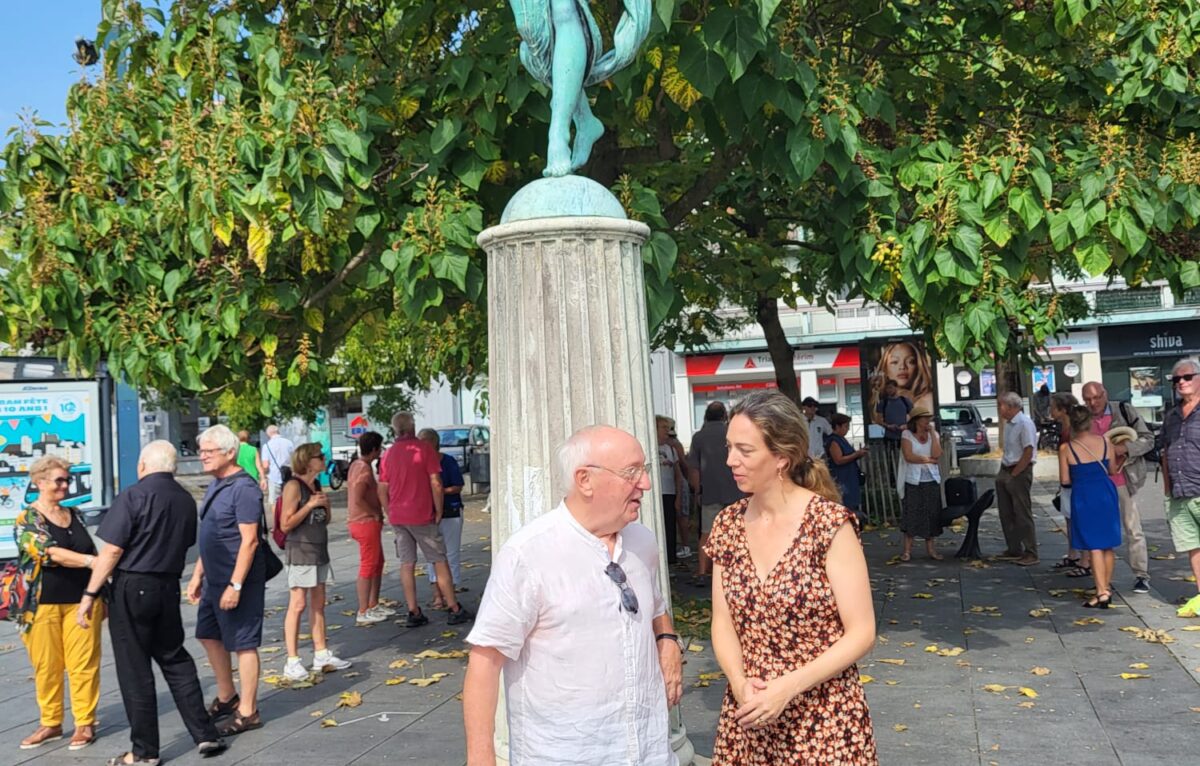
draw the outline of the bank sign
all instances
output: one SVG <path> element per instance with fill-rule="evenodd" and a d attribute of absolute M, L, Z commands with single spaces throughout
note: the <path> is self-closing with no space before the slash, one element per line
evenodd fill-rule
<path fill-rule="evenodd" d="M 1109 359 L 1127 357 L 1180 357 L 1200 353 L 1200 322 L 1174 322 L 1131 325 L 1109 328 L 1103 326 L 1099 331 L 1102 356 Z"/>

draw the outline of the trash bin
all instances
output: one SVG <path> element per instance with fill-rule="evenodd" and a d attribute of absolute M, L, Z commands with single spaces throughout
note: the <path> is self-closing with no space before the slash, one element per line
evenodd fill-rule
<path fill-rule="evenodd" d="M 473 483 L 478 484 L 490 484 L 490 453 L 484 449 L 480 449 L 475 451 L 470 457 L 469 462 L 469 472 Z"/>

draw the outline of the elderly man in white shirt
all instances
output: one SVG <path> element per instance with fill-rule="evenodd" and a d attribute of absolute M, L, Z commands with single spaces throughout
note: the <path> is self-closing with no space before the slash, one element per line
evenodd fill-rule
<path fill-rule="evenodd" d="M 1004 433 L 1001 467 L 995 479 L 998 512 L 1007 547 L 1006 551 L 996 558 L 1012 561 L 1020 566 L 1030 566 L 1038 563 L 1036 532 L 1032 511 L 1031 496 L 1033 465 L 1036 461 L 1037 432 L 1032 419 L 1022 411 L 1022 397 L 1011 391 L 1001 395 L 998 401 L 999 414 L 1007 423 Z"/>
<path fill-rule="evenodd" d="M 464 712 L 469 766 L 495 766 L 494 723 L 501 670 L 505 681 L 509 737 L 509 762 L 514 766 L 677 766 L 669 741 L 668 709 L 681 697 L 681 647 L 659 585 L 660 549 L 652 531 L 637 522 L 643 495 L 651 488 L 646 454 L 633 436 L 616 428 L 597 426 L 579 430 L 558 451 L 558 461 L 568 492 L 560 506 L 520 528 L 499 551 L 472 631 L 466 639 L 472 647 L 464 687 Z"/>

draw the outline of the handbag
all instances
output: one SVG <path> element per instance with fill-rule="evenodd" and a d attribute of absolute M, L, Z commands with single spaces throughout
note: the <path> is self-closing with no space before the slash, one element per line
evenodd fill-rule
<path fill-rule="evenodd" d="M 259 535 L 259 547 L 263 552 L 264 557 L 266 581 L 269 581 L 278 575 L 284 568 L 283 562 L 271 548 L 267 541 L 267 533 L 265 516 L 265 512 L 260 518 Z"/>

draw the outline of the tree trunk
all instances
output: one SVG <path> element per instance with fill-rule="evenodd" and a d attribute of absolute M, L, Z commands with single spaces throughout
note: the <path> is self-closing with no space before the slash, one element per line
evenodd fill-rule
<path fill-rule="evenodd" d="M 798 404 L 800 400 L 800 393 L 794 366 L 794 353 L 780 322 L 777 301 L 774 297 L 759 294 L 756 305 L 756 318 L 763 331 L 775 372 L 778 390 Z"/>

